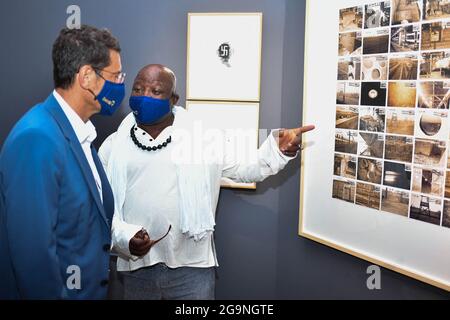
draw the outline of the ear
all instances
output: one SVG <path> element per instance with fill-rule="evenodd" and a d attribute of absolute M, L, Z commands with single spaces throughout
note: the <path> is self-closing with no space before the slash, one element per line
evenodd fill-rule
<path fill-rule="evenodd" d="M 93 85 L 94 81 L 95 73 L 92 67 L 88 65 L 83 65 L 80 69 L 77 76 L 77 80 L 80 86 L 84 89 L 90 89 Z"/>
<path fill-rule="evenodd" d="M 177 103 L 179 99 L 179 95 L 175 92 L 173 92 L 171 97 L 170 100 L 170 101 L 172 105 L 176 105 L 176 103 Z"/>

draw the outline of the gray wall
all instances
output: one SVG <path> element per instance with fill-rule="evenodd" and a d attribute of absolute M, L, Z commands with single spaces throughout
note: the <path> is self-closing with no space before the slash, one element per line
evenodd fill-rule
<path fill-rule="evenodd" d="M 52 89 L 51 46 L 59 30 L 66 23 L 66 6 L 76 3 L 82 8 L 82 23 L 109 28 L 121 40 L 124 71 L 128 72 L 127 87 L 129 93 L 132 80 L 141 66 L 150 63 L 165 63 L 177 73 L 182 103 L 185 98 L 186 64 L 186 12 L 264 12 L 262 90 L 260 121 L 261 128 L 294 127 L 301 123 L 304 22 L 305 1 L 299 0 L 128 0 L 80 0 L 76 1 L 44 0 L 37 1 L 11 0 L 3 3 L 0 15 L 2 48 L 0 55 L 2 70 L 0 85 L 2 103 L 0 122 L 0 145 L 12 126 L 29 107 L 46 98 Z M 450 299 L 448 293 L 387 270 L 382 270 L 382 290 L 374 292 L 366 289 L 366 270 L 368 263 L 302 238 L 298 237 L 299 160 L 292 162 L 283 173 L 258 185 L 257 191 L 223 190 L 219 202 L 216 238 L 220 267 L 218 271 L 217 299 L 230 299 L 368 298 L 373 299 L 391 298 L 406 299 Z M 98 133 L 97 146 L 113 131 L 128 110 L 125 105 L 113 119 L 94 118 Z"/>

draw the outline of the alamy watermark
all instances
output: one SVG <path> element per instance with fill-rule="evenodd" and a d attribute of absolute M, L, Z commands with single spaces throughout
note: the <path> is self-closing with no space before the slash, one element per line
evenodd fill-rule
<path fill-rule="evenodd" d="M 66 12 L 69 16 L 66 21 L 66 24 L 67 28 L 72 29 L 80 29 L 81 25 L 81 10 L 79 6 L 77 5 L 69 5 L 66 10 Z"/>
<path fill-rule="evenodd" d="M 69 275 L 66 281 L 66 286 L 68 290 L 80 290 L 81 288 L 81 270 L 79 266 L 75 265 L 71 265 L 67 267 L 66 273 Z"/>
<path fill-rule="evenodd" d="M 381 290 L 381 270 L 379 266 L 375 265 L 372 265 L 367 268 L 367 272 L 370 276 L 368 278 L 366 282 L 367 288 L 370 290 Z"/>

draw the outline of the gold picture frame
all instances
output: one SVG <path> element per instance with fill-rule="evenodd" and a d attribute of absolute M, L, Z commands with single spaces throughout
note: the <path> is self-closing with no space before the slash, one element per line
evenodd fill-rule
<path fill-rule="evenodd" d="M 306 212 L 305 205 L 312 209 L 311 204 L 314 200 L 312 194 L 317 190 L 317 186 L 312 184 L 310 180 L 305 181 L 305 176 L 313 176 L 315 173 L 310 173 L 309 168 L 312 154 L 315 154 L 311 150 L 317 146 L 317 141 L 319 135 L 332 137 L 332 130 L 335 131 L 334 126 L 331 128 L 318 128 L 319 132 L 308 137 L 315 137 L 307 140 L 308 134 L 304 139 L 304 143 L 306 147 L 302 152 L 300 175 L 299 222 L 299 227 L 298 232 L 300 236 L 380 266 L 394 271 L 420 281 L 450 292 L 450 274 L 446 271 L 443 274 L 442 270 L 446 270 L 450 270 L 449 260 L 450 255 L 442 255 L 444 251 L 437 249 L 441 254 L 437 259 L 441 259 L 441 265 L 436 261 L 425 265 L 418 263 L 414 265 L 415 261 L 420 261 L 420 254 L 425 251 L 419 251 L 414 258 L 403 262 L 404 259 L 403 252 L 394 259 L 390 250 L 385 256 L 382 248 L 387 246 L 387 243 L 375 248 L 365 245 L 371 241 L 368 241 L 361 244 L 356 243 L 350 244 L 348 239 L 353 239 L 353 237 L 347 236 L 339 237 L 332 233 L 327 234 L 326 228 L 320 229 L 320 222 L 327 218 L 325 214 L 334 215 L 339 214 L 340 219 L 347 217 L 345 212 L 338 213 L 339 209 L 330 204 L 337 204 L 331 201 L 327 204 L 322 204 L 326 210 L 331 210 L 318 218 L 313 215 L 320 215 L 320 210 L 312 212 Z M 311 100 L 310 95 L 310 88 L 317 83 L 317 77 L 308 73 L 309 67 L 314 64 L 311 61 L 317 62 L 316 57 L 310 58 L 313 54 L 308 47 L 312 41 L 313 27 L 317 27 L 317 24 L 320 1 L 316 0 L 307 0 L 306 6 L 305 45 L 304 67 L 305 72 L 304 76 L 303 99 L 303 121 L 305 125 L 311 123 L 309 104 Z M 335 16 L 338 16 L 338 10 L 348 7 L 357 6 L 362 6 L 368 3 L 374 3 L 367 1 L 352 1 L 342 0 L 334 2 L 330 2 L 326 0 L 322 0 L 322 4 L 321 11 L 326 6 L 332 6 L 327 9 L 326 13 L 322 12 L 320 17 L 321 21 L 326 21 L 331 18 L 332 24 L 336 22 Z M 382 216 L 389 220 L 384 224 L 374 225 L 370 225 L 370 221 L 381 221 L 376 210 L 367 208 L 357 209 L 362 210 L 361 214 L 368 212 L 369 223 L 367 230 L 375 230 L 378 228 L 380 232 L 385 232 L 389 235 L 392 230 L 386 231 L 383 228 L 387 225 L 391 226 L 400 221 L 404 217 Z M 434 227 L 424 223 L 423 228 L 414 222 L 410 222 L 401 230 L 419 230 L 423 229 L 427 237 L 434 232 Z M 323 91 L 323 95 L 330 98 L 328 100 L 330 111 L 333 103 L 333 93 Z M 447 230 L 438 230 L 439 234 L 438 239 L 448 239 Z M 439 265 L 438 271 L 434 273 L 423 271 L 431 269 L 435 265 Z M 343 227 L 344 232 L 348 226 L 342 227 L 346 222 L 339 220 L 342 223 L 335 228 Z M 333 88 L 333 84 L 329 85 L 327 84 L 323 86 L 330 89 Z M 350 205 L 343 204 L 341 208 L 350 208 Z M 411 239 L 418 235 L 406 234 Z M 330 180 L 333 180 L 333 173 L 330 169 Z M 328 160 L 333 158 L 327 155 L 323 157 Z M 331 198 L 331 189 L 323 192 L 329 192 L 329 198 Z M 330 61 L 326 66 L 331 66 L 334 60 Z M 313 187 L 310 190 L 306 196 L 307 188 Z M 324 52 L 330 48 L 325 45 Z M 339 31 L 337 32 L 329 37 L 336 36 Z M 330 153 L 335 154 L 333 149 Z M 313 118 L 318 120 L 319 116 Z M 333 166 L 331 163 L 327 168 Z M 321 177 L 329 173 L 324 173 Z M 324 113 L 323 109 L 319 110 Z M 325 108 L 322 104 L 321 108 Z M 322 195 L 314 195 L 321 197 Z M 388 242 L 385 238 L 384 241 Z"/>

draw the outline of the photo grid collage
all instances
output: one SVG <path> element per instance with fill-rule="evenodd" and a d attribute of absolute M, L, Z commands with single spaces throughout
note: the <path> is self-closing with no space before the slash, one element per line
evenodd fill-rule
<path fill-rule="evenodd" d="M 450 229 L 450 137 L 449 116 L 450 94 L 450 0 L 389 0 L 339 10 L 339 36 L 337 71 L 335 138 L 332 197 L 389 214 L 395 214 Z"/>

